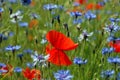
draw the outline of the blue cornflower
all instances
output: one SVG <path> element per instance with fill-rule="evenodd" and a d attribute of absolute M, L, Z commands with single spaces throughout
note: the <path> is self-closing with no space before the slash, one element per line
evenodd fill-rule
<path fill-rule="evenodd" d="M 111 35 L 112 32 L 116 32 L 116 31 L 120 30 L 119 26 L 113 22 L 109 25 L 105 25 L 107 26 L 104 28 L 105 31 L 110 33 Z"/>
<path fill-rule="evenodd" d="M 112 22 L 119 22 L 120 20 L 120 18 L 110 18 L 108 19 Z"/>
<path fill-rule="evenodd" d="M 58 16 L 54 16 L 52 19 L 52 25 L 56 19 L 57 21 L 60 25 L 60 15 L 56 15 Z"/>
<path fill-rule="evenodd" d="M 32 54 L 34 51 L 30 49 L 27 49 L 22 52 L 29 54 Z"/>
<path fill-rule="evenodd" d="M 5 10 L 3 8 L 0 8 L 0 13 L 1 13 Z"/>
<path fill-rule="evenodd" d="M 14 32 L 10 31 L 9 33 L 8 31 L 8 36 L 12 37 L 13 35 L 14 37 Z"/>
<path fill-rule="evenodd" d="M 74 61 L 74 64 L 80 65 L 88 63 L 87 62 L 87 60 L 83 60 L 82 58 L 75 57 L 77 58 L 74 58 L 73 63 Z"/>
<path fill-rule="evenodd" d="M 118 57 L 116 57 L 112 58 L 114 57 L 110 57 L 107 59 L 109 63 L 120 64 L 120 58 Z"/>
<path fill-rule="evenodd" d="M 17 56 L 21 61 L 22 62 L 23 53 L 19 53 L 21 54 L 17 54 Z"/>
<path fill-rule="evenodd" d="M 21 53 L 16 55 L 18 56 L 16 57 L 23 57 L 23 54 Z"/>
<path fill-rule="evenodd" d="M 41 16 L 35 13 L 31 13 L 30 15 L 31 19 L 39 19 L 40 17 Z"/>
<path fill-rule="evenodd" d="M 28 27 L 28 23 L 26 22 L 19 22 L 19 26 L 22 27 Z"/>
<path fill-rule="evenodd" d="M 34 64 L 32 63 L 26 63 L 27 67 L 32 68 L 34 67 Z"/>
<path fill-rule="evenodd" d="M 76 19 L 78 16 L 82 16 L 82 13 L 77 11 L 76 12 L 72 12 L 68 13 L 71 15 L 69 16 L 75 16 Z"/>
<path fill-rule="evenodd" d="M 0 33 L 0 44 L 3 40 L 7 40 L 9 38 L 5 35 Z"/>
<path fill-rule="evenodd" d="M 73 22 L 73 24 L 79 24 L 83 22 L 83 20 L 81 19 L 74 19 Z"/>
<path fill-rule="evenodd" d="M 59 7 L 55 4 L 45 4 L 43 7 L 44 10 L 49 10 L 52 11 L 50 10 L 55 9 Z"/>
<path fill-rule="evenodd" d="M 107 38 L 107 42 L 114 41 L 116 38 L 114 36 L 110 36 Z"/>
<path fill-rule="evenodd" d="M 17 3 L 17 0 L 9 0 L 10 3 Z"/>
<path fill-rule="evenodd" d="M 84 16 L 86 19 L 90 20 L 96 18 L 96 15 L 90 11 L 87 11 Z"/>
<path fill-rule="evenodd" d="M 14 70 L 14 72 L 18 72 L 16 73 L 22 72 L 22 68 L 18 67 L 15 67 Z"/>
<path fill-rule="evenodd" d="M 7 65 L 3 63 L 0 63 L 0 68 L 3 67 L 5 67 Z"/>
<path fill-rule="evenodd" d="M 105 54 L 114 52 L 114 48 L 110 47 L 110 48 L 103 47 L 105 48 L 102 48 L 102 54 L 104 54 L 105 56 Z"/>
<path fill-rule="evenodd" d="M 114 70 L 105 70 L 107 71 L 102 71 L 101 73 L 101 77 L 106 78 L 108 78 L 112 76 L 115 72 Z"/>
<path fill-rule="evenodd" d="M 58 9 L 63 10 L 64 10 L 64 6 L 62 5 L 58 5 Z"/>
<path fill-rule="evenodd" d="M 14 46 L 8 45 L 10 46 L 5 47 L 6 52 L 7 51 L 11 51 L 18 50 L 22 47 L 18 45 Z"/>
<path fill-rule="evenodd" d="M 22 5 L 31 5 L 29 4 L 33 1 L 29 0 L 21 0 Z"/>
<path fill-rule="evenodd" d="M 59 70 L 58 72 L 54 73 L 54 78 L 57 80 L 70 80 L 74 77 L 70 74 L 70 71 L 68 70 L 64 71 L 66 70 Z"/>
<path fill-rule="evenodd" d="M 120 71 L 117 75 L 117 80 L 120 80 Z"/>
<path fill-rule="evenodd" d="M 101 6 L 104 6 L 105 4 L 105 2 L 103 1 L 97 3 Z"/>

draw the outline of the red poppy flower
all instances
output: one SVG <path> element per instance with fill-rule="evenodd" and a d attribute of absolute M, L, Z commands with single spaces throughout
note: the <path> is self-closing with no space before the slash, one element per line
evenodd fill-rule
<path fill-rule="evenodd" d="M 75 0 L 75 2 L 78 2 L 80 4 L 84 4 L 88 1 L 86 0 Z"/>
<path fill-rule="evenodd" d="M 102 8 L 102 6 L 100 4 L 90 3 L 86 6 L 86 10 L 98 9 L 96 10 L 98 10 Z"/>
<path fill-rule="evenodd" d="M 116 40 L 115 42 L 111 42 L 109 43 L 111 47 L 112 47 L 116 50 L 113 50 L 118 53 L 119 51 L 120 53 L 120 40 Z"/>
<path fill-rule="evenodd" d="M 53 47 L 51 50 L 48 46 L 47 48 L 46 52 L 47 51 L 48 54 L 49 52 L 50 56 L 48 60 L 50 62 L 54 64 L 59 65 L 59 66 L 64 65 L 68 66 L 68 65 L 72 64 L 72 63 L 68 57 L 64 52 L 64 51 L 71 50 L 75 49 L 78 45 L 77 43 L 75 44 L 71 39 L 67 37 L 63 34 L 54 30 L 50 31 L 49 31 L 46 36 L 46 39 L 50 42 Z"/>
<path fill-rule="evenodd" d="M 30 70 L 29 68 L 25 68 L 27 69 L 23 70 L 23 74 L 25 78 L 26 77 L 28 80 L 32 80 L 37 77 L 38 79 L 39 80 L 40 80 L 40 71 L 35 69 Z"/>

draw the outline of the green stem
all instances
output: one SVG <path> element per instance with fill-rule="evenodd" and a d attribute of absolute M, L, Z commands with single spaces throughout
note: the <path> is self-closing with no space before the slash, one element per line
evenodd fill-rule
<path fill-rule="evenodd" d="M 18 38 L 18 33 L 19 29 L 17 21 L 16 22 L 16 30 L 15 41 L 15 46 L 18 42 L 17 40 Z"/>

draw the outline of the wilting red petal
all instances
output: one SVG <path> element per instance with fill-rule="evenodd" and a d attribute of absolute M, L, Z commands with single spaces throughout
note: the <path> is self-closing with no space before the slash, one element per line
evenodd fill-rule
<path fill-rule="evenodd" d="M 64 65 L 65 66 L 71 65 L 72 63 L 68 57 L 63 51 L 55 49 L 54 47 L 50 52 L 50 54 L 49 52 L 50 56 L 48 60 L 50 62 L 56 65 L 60 66 Z"/>
<path fill-rule="evenodd" d="M 30 3 L 30 6 L 33 6 L 31 7 L 35 6 L 36 3 L 33 1 Z"/>
<path fill-rule="evenodd" d="M 2 73 L 2 75 L 6 75 L 8 72 L 11 76 L 12 74 L 13 69 L 12 65 L 8 65 L 6 66 L 1 68 L 1 70 L 7 70 L 7 72 Z"/>
<path fill-rule="evenodd" d="M 77 42 L 76 45 L 71 39 L 67 37 L 63 34 L 54 30 L 52 30 L 48 32 L 46 36 L 46 38 L 52 45 L 54 47 L 61 50 L 70 50 L 74 49 L 78 46 Z"/>
<path fill-rule="evenodd" d="M 32 19 L 29 24 L 29 28 L 32 29 L 32 28 L 37 26 L 39 22 L 38 21 L 37 19 Z"/>

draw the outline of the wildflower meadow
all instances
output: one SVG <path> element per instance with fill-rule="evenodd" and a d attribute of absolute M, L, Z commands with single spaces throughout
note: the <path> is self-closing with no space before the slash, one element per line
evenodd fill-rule
<path fill-rule="evenodd" d="M 120 0 L 0 0 L 0 80 L 120 80 Z"/>

